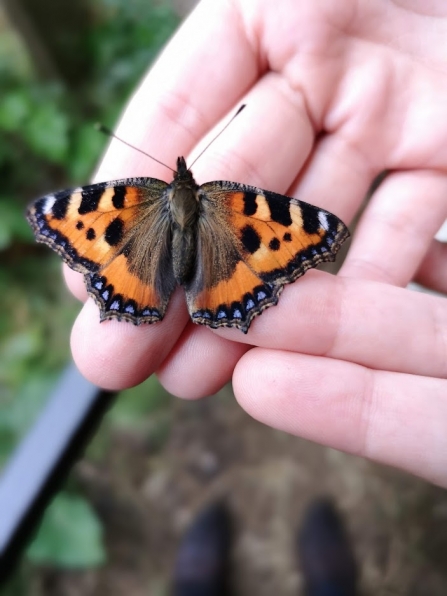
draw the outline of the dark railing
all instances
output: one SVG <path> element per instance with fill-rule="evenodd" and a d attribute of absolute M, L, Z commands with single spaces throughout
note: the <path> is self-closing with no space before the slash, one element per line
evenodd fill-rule
<path fill-rule="evenodd" d="M 84 379 L 74 365 L 70 365 L 65 371 L 36 422 L 11 457 L 0 477 L 0 585 L 9 578 L 24 549 L 32 537 L 47 506 L 66 478 L 76 460 L 81 456 L 89 440 L 99 425 L 102 418 L 113 402 L 114 393 L 102 391 Z"/>

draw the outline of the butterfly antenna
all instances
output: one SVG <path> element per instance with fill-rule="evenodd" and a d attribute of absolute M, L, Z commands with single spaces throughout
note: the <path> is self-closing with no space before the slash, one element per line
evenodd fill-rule
<path fill-rule="evenodd" d="M 195 159 L 193 162 L 189 167 L 189 170 L 210 146 L 222 134 L 233 121 L 242 111 L 246 106 L 246 104 L 242 104 L 237 111 L 230 120 L 218 134 L 210 141 Z"/>
<path fill-rule="evenodd" d="M 129 143 L 115 134 L 109 129 L 101 123 L 95 124 L 95 129 L 109 137 L 113 137 L 129 147 L 144 155 L 148 157 L 167 168 L 172 172 L 176 172 L 172 168 L 167 165 L 151 155 L 147 153 L 135 146 Z"/>

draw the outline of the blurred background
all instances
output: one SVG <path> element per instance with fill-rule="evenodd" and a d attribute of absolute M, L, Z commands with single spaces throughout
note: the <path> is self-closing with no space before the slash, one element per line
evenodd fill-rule
<path fill-rule="evenodd" d="M 120 393 L 85 454 L 47 511 L 38 532 L 10 583 L 0 589 L 1 596 L 71 596 L 168 595 L 169 579 L 178 539 L 197 510 L 218 496 L 226 495 L 238 527 L 234 561 L 239 594 L 291 596 L 300 593 L 302 580 L 293 549 L 293 531 L 307 502 L 319 494 L 332 495 L 345 515 L 361 567 L 363 594 L 445 595 L 447 591 L 447 492 L 406 475 L 269 429 L 249 418 L 235 403 L 230 388 L 197 403 L 172 399 L 153 377 L 139 387 Z M 0 7 L 0 467 L 4 465 L 43 407 L 69 358 L 69 332 L 79 306 L 64 288 L 59 258 L 44 246 L 35 244 L 24 215 L 25 206 L 33 199 L 52 190 L 87 183 L 107 140 L 95 131 L 92 124 L 98 120 L 113 128 L 127 97 L 195 1 L 113 0 L 62 2 L 58 0 L 3 0 Z"/>

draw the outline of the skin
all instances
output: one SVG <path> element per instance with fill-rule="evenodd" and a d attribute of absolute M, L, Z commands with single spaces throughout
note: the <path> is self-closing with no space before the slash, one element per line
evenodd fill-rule
<path fill-rule="evenodd" d="M 163 323 L 139 327 L 114 321 L 99 323 L 98 308 L 87 297 L 81 275 L 65 270 L 71 291 L 85 302 L 72 331 L 72 352 L 83 375 L 103 387 L 119 389 L 135 385 L 156 371 L 165 387 L 178 396 L 191 399 L 211 394 L 232 378 L 237 401 L 253 416 L 267 425 L 402 469 L 447 487 L 447 300 L 447 248 L 433 237 L 447 216 L 447 9 L 444 0 L 300 0 L 204 0 L 180 29 L 130 101 L 117 130 L 121 137 L 173 166 L 178 155 L 186 155 L 188 164 L 243 101 L 248 107 L 193 166 L 197 183 L 220 179 L 233 180 L 292 195 L 334 212 L 348 224 L 357 216 L 372 179 L 385 169 L 390 171 L 361 214 L 348 256 L 338 277 L 314 270 L 284 290 L 278 305 L 255 320 L 247 336 L 234 329 L 214 331 L 190 324 L 182 291 L 175 292 Z M 147 175 L 171 180 L 165 168 L 113 140 L 96 174 L 96 181 Z M 441 293 L 437 296 L 418 293 L 405 288 L 412 278 Z"/>

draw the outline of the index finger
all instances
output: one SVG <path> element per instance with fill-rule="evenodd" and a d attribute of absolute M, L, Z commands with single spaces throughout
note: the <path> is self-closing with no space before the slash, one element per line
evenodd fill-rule
<path fill-rule="evenodd" d="M 228 111 L 232 109 L 237 100 L 258 76 L 256 57 L 239 26 L 239 18 L 231 4 L 215 2 L 210 19 L 210 4 L 204 3 L 199 5 L 168 45 L 127 106 L 118 128 L 118 134 L 128 142 L 153 155 L 158 159 L 174 167 L 177 155 L 187 155 L 200 138 Z M 72 348 L 74 359 L 85 376 L 100 385 L 114 388 L 130 386 L 143 380 L 159 366 L 181 334 L 187 319 L 185 310 L 173 300 L 167 319 L 154 328 L 107 321 L 100 325 L 98 309 L 88 300 L 75 323 L 72 335 Z M 153 176 L 166 179 L 166 169 L 113 139 L 95 176 L 95 181 L 140 176 Z M 70 288 L 78 296 L 86 295 L 81 275 L 71 272 L 67 277 Z M 231 342 L 213 339 L 218 344 Z M 180 309 L 173 318 L 170 313 Z"/>
<path fill-rule="evenodd" d="M 201 2 L 171 40 L 145 78 L 127 106 L 116 132 L 130 143 L 153 155 L 173 168 L 178 155 L 187 155 L 202 136 L 228 112 L 232 110 L 240 98 L 258 78 L 259 71 L 256 53 L 244 33 L 240 16 L 233 2 Z M 161 166 L 113 140 L 95 177 L 96 181 L 119 177 L 142 175 L 166 178 L 167 171 Z"/>

